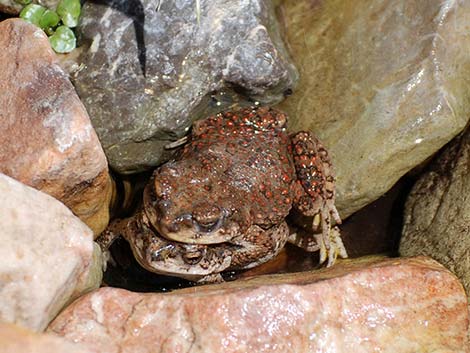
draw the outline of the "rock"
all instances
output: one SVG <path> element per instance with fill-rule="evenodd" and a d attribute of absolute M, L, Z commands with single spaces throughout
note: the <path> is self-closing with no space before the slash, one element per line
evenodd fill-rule
<path fill-rule="evenodd" d="M 2 142 L 0 146 L 0 172 L 8 175 L 24 183 L 47 193 L 63 202 L 98 234 L 107 226 L 109 218 L 109 202 L 111 195 L 111 181 L 109 176 L 106 158 L 86 111 L 67 76 L 59 66 L 56 56 L 51 49 L 46 35 L 38 28 L 19 19 L 10 19 L 0 23 L 0 84 L 0 138 Z"/>
<path fill-rule="evenodd" d="M 84 353 L 89 351 L 82 348 L 78 345 L 48 334 L 38 334 L 24 329 L 14 325 L 4 323 L 0 323 L 0 353 L 16 353 L 20 352 L 31 353 L 61 353 L 65 352 L 70 353 Z"/>
<path fill-rule="evenodd" d="M 467 78 L 470 73 L 470 33 L 467 29 L 470 17 L 470 1 L 429 2 L 425 0 L 371 1 L 366 0 L 350 1 L 335 0 L 323 1 L 284 1 L 279 9 L 292 55 L 301 71 L 298 91 L 279 106 L 291 116 L 290 130 L 312 130 L 324 142 L 332 156 L 337 178 L 337 207 L 344 218 L 382 195 L 405 173 L 429 157 L 462 130 L 470 117 L 470 82 Z"/>
<path fill-rule="evenodd" d="M 257 352 L 351 352 L 351 347 L 357 352 L 464 352 L 469 322 L 465 292 L 456 278 L 438 263 L 428 258 L 420 257 L 409 259 L 366 260 L 355 262 L 345 261 L 329 269 L 285 275 L 260 276 L 252 279 L 180 290 L 169 294 L 139 294 L 120 289 L 105 287 L 80 298 L 65 310 L 52 322 L 47 330 L 97 352 Z"/>
<path fill-rule="evenodd" d="M 189 0 L 171 1 L 149 0 L 138 1 L 116 0 L 111 2 L 88 2 L 83 6 L 81 22 L 77 28 L 82 44 L 89 47 L 78 59 L 86 67 L 73 75 L 76 88 L 90 115 L 105 150 L 111 166 L 121 173 L 129 173 L 147 169 L 168 158 L 168 152 L 164 153 L 164 146 L 185 134 L 195 119 L 227 107 L 235 99 L 232 93 L 223 93 L 216 105 L 211 104 L 211 93 L 230 87 L 246 96 L 267 103 L 280 101 L 286 91 L 290 92 L 297 78 L 296 70 L 289 60 L 279 35 L 270 0 L 238 0 Z"/>
<path fill-rule="evenodd" d="M 3 12 L 14 15 L 18 15 L 23 7 L 25 6 L 23 5 L 22 5 L 18 2 L 14 0 L 0 0 L 0 12 Z M 57 5 L 60 1 L 61 0 L 33 0 L 32 3 L 37 3 L 51 9 L 56 9 Z"/>
<path fill-rule="evenodd" d="M 48 195 L 22 184 L 7 176 L 0 174 L 0 241 L 2 245 L 0 249 L 0 321 L 14 323 L 38 331 L 44 329 L 66 303 L 85 292 L 98 287 L 101 281 L 101 258 L 99 247 L 93 243 L 93 235 L 91 230 L 77 218 L 61 203 Z"/>
<path fill-rule="evenodd" d="M 470 205 L 469 201 L 470 189 L 470 128 L 465 133 L 450 143 L 434 160 L 428 167 L 427 171 L 417 181 L 407 199 L 404 216 L 404 224 L 399 252 L 404 255 L 425 254 L 431 256 L 439 261 L 458 276 L 463 283 L 468 293 L 470 293 Z"/>

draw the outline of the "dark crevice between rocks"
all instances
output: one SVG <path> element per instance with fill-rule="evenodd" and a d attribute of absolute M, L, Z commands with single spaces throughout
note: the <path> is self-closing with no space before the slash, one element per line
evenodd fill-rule
<path fill-rule="evenodd" d="M 9 18 L 16 17 L 18 16 L 11 15 L 4 13 L 0 12 L 0 22 Z"/>

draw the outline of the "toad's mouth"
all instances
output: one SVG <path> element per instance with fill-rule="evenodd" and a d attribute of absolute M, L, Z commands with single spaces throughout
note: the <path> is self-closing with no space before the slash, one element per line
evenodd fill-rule
<path fill-rule="evenodd" d="M 201 224 L 202 223 L 196 221 L 191 215 L 185 214 L 187 215 L 182 215 L 170 222 L 165 222 L 161 221 L 154 225 L 159 234 L 167 239 L 183 243 L 194 244 L 203 244 L 207 245 L 212 244 L 220 244 L 231 240 L 235 235 L 239 233 L 239 227 L 233 223 L 229 223 L 222 217 L 213 222 Z"/>

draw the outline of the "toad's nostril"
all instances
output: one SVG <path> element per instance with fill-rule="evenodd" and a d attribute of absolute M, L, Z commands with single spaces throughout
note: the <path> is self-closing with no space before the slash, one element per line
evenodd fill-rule
<path fill-rule="evenodd" d="M 164 192 L 162 183 L 158 180 L 156 179 L 154 182 L 154 186 L 153 190 L 155 195 L 160 198 L 164 195 Z"/>

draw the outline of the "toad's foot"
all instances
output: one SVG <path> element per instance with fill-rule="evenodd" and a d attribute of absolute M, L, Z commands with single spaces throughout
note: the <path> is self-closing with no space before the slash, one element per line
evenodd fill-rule
<path fill-rule="evenodd" d="M 124 228 L 127 224 L 127 220 L 115 220 L 96 238 L 95 242 L 100 246 L 102 254 L 104 259 L 103 264 L 103 272 L 105 272 L 107 267 L 108 262 L 116 266 L 116 264 L 111 254 L 109 249 L 113 242 L 122 235 Z"/>
<path fill-rule="evenodd" d="M 112 221 L 108 227 L 98 236 L 95 241 L 100 247 L 103 253 L 106 252 L 115 240 L 122 235 L 126 228 L 128 222 L 127 218 L 123 220 L 118 220 Z"/>
<path fill-rule="evenodd" d="M 320 264 L 323 264 L 328 258 L 327 267 L 332 266 L 336 261 L 337 257 L 346 258 L 348 257 L 347 253 L 341 238 L 340 232 L 338 227 L 334 227 L 329 230 L 328 235 L 326 240 L 323 234 L 325 233 L 319 233 L 314 235 L 315 239 L 317 243 L 320 247 Z"/>

